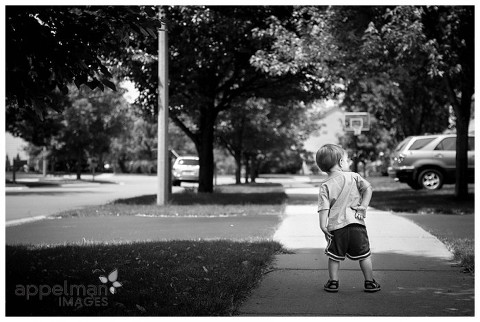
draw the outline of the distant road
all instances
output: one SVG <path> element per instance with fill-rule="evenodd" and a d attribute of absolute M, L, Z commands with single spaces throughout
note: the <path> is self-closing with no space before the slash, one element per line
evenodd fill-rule
<path fill-rule="evenodd" d="M 101 181 L 109 181 L 113 183 L 78 183 L 52 187 L 38 187 L 34 188 L 22 187 L 7 187 L 5 196 L 6 212 L 5 218 L 7 226 L 19 223 L 42 218 L 62 211 L 104 204 L 120 198 L 127 198 L 144 195 L 152 194 L 156 194 L 157 190 L 157 176 L 135 175 L 124 175 L 102 174 L 95 176 L 95 179 Z M 233 177 L 220 177 L 216 180 L 218 184 L 226 184 L 235 182 Z M 172 187 L 172 193 L 179 192 L 186 186 L 197 186 L 197 184 L 191 183 L 182 183 L 182 187 Z"/>

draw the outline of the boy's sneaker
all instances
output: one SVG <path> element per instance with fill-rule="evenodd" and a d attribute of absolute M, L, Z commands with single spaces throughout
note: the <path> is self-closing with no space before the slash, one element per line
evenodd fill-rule
<path fill-rule="evenodd" d="M 372 281 L 366 280 L 364 284 L 364 291 L 367 292 L 376 292 L 381 290 L 381 287 L 379 283 L 378 283 L 373 279 Z"/>
<path fill-rule="evenodd" d="M 338 292 L 339 284 L 340 283 L 336 280 L 328 280 L 328 281 L 324 286 L 324 290 L 328 292 Z"/>

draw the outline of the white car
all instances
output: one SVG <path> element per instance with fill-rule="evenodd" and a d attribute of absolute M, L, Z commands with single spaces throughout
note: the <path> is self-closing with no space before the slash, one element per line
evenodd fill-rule
<path fill-rule="evenodd" d="M 199 162 L 199 158 L 192 156 L 181 156 L 176 159 L 172 167 L 172 186 L 180 186 L 182 182 L 199 182 L 199 168 L 200 170 Z"/>

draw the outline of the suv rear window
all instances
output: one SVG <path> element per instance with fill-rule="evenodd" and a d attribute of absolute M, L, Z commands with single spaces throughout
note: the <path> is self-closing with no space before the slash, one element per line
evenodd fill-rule
<path fill-rule="evenodd" d="M 439 143 L 435 148 L 435 150 L 451 151 L 455 151 L 456 149 L 456 138 L 454 137 L 450 138 L 446 138 Z"/>
<path fill-rule="evenodd" d="M 426 146 L 429 143 L 435 139 L 436 138 L 423 138 L 415 140 L 409 148 L 409 150 L 419 150 Z"/>
<path fill-rule="evenodd" d="M 407 138 L 400 142 L 396 148 L 395 151 L 400 151 L 407 143 L 408 142 L 410 141 L 411 137 L 407 137 Z"/>

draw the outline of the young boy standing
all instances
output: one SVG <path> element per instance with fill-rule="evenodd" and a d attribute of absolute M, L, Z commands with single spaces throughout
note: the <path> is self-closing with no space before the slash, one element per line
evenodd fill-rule
<path fill-rule="evenodd" d="M 321 230 L 323 231 L 328 244 L 324 252 L 329 258 L 328 266 L 329 274 L 329 280 L 324 286 L 324 290 L 330 292 L 338 292 L 339 286 L 338 274 L 340 263 L 347 257 L 353 260 L 358 260 L 365 279 L 364 292 L 375 292 L 380 291 L 381 287 L 373 278 L 373 273 L 369 241 L 365 225 L 366 210 L 369 204 L 372 194 L 371 185 L 357 173 L 349 172 L 348 156 L 345 150 L 338 145 L 326 144 L 319 149 L 316 154 L 316 163 L 321 170 L 328 173 L 328 177 L 321 185 L 319 190 L 318 209 Z"/>

